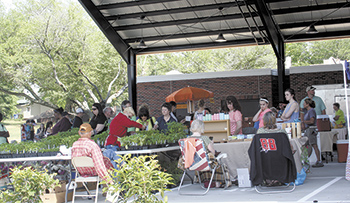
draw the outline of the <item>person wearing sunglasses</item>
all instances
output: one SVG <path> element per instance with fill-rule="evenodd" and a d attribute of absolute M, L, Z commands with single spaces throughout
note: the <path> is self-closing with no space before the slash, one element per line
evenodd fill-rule
<path fill-rule="evenodd" d="M 94 134 L 98 134 L 101 133 L 107 129 L 105 125 L 105 123 L 107 119 L 103 112 L 103 109 L 100 103 L 94 103 L 92 106 L 91 111 L 92 109 L 93 116 L 90 121 L 89 123 L 94 130 Z"/>

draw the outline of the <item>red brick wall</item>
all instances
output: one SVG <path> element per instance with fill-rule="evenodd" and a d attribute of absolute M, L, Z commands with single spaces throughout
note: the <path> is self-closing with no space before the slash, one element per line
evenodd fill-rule
<path fill-rule="evenodd" d="M 206 89 L 214 93 L 214 103 L 210 103 L 208 98 L 205 100 L 206 106 L 216 113 L 220 108 L 220 101 L 230 95 L 234 95 L 239 99 L 257 99 L 262 96 L 267 97 L 270 101 L 272 98 L 272 75 L 265 75 L 263 76 L 252 76 L 236 77 L 222 78 L 202 79 L 198 79 L 175 81 L 154 82 L 144 83 L 137 83 L 137 103 L 139 107 L 143 103 L 147 103 L 149 106 L 151 115 L 157 117 L 161 115 L 160 107 L 165 101 L 165 99 L 168 95 L 177 90 L 187 86 L 191 86 Z"/>
<path fill-rule="evenodd" d="M 334 84 L 343 84 L 344 80 L 343 79 L 343 72 L 341 71 L 334 71 L 332 72 L 323 72 L 305 73 L 291 74 L 290 77 L 290 84 L 291 88 L 295 90 L 297 100 L 300 101 L 305 97 L 307 96 L 306 89 L 307 86 L 313 85 Z"/>
<path fill-rule="evenodd" d="M 217 112 L 220 108 L 220 101 L 230 95 L 234 95 L 239 99 L 257 99 L 262 96 L 266 97 L 271 101 L 273 96 L 277 96 L 278 88 L 273 88 L 274 81 L 277 78 L 268 74 L 263 76 L 249 76 L 224 78 L 198 79 L 175 81 L 140 83 L 137 84 L 137 103 L 139 107 L 142 103 L 146 103 L 150 106 L 151 115 L 157 117 L 161 115 L 160 106 L 164 103 L 167 96 L 173 92 L 186 86 L 190 86 L 207 89 L 214 93 L 214 103 L 210 103 L 208 98 L 205 100 L 206 104 L 213 112 Z M 333 84 L 343 84 L 343 71 L 334 71 L 332 72 L 301 73 L 289 75 L 285 77 L 290 77 L 290 87 L 295 90 L 297 100 L 299 101 L 306 96 L 305 88 L 310 85 Z M 277 107 L 277 102 L 272 105 Z"/>

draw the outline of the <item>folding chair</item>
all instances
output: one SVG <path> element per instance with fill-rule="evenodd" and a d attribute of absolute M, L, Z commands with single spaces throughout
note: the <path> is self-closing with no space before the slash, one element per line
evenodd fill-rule
<path fill-rule="evenodd" d="M 74 187 L 73 194 L 73 198 L 72 203 L 74 203 L 75 199 L 76 196 L 82 197 L 86 197 L 95 196 L 95 203 L 97 203 L 98 196 L 98 192 L 99 180 L 100 182 L 99 176 L 95 176 L 85 177 L 81 176 L 78 171 L 77 168 L 84 167 L 95 167 L 93 162 L 92 158 L 88 157 L 73 157 L 72 160 L 72 165 L 74 166 L 76 173 L 75 182 L 76 184 L 80 182 L 82 183 L 88 194 L 86 195 L 76 195 L 76 191 L 77 186 Z M 96 182 L 96 190 L 95 195 L 91 195 L 91 193 L 87 186 L 86 186 L 85 182 Z"/>
<path fill-rule="evenodd" d="M 255 190 L 259 193 L 283 193 L 290 192 L 294 191 L 295 187 L 294 182 L 297 176 L 296 171 L 295 163 L 292 152 L 289 140 L 285 133 L 268 133 L 264 134 L 256 134 L 253 139 L 248 152 L 251 161 L 250 172 L 250 178 L 254 186 L 255 184 Z M 282 186 L 277 186 L 269 187 L 263 186 L 263 184 L 266 180 L 282 182 Z M 290 189 L 291 184 L 294 186 Z"/>
<path fill-rule="evenodd" d="M 206 152 L 202 139 L 198 138 L 186 138 L 181 140 L 180 138 L 179 143 L 183 159 L 185 163 L 187 159 L 193 158 L 193 162 L 190 167 L 186 168 L 185 169 L 179 186 L 178 191 L 180 195 L 203 195 L 207 194 L 210 189 L 211 184 L 213 180 L 217 168 L 221 167 L 222 169 L 225 182 L 225 190 L 228 185 L 226 180 L 230 177 L 226 177 L 226 173 L 222 163 L 220 159 L 228 157 L 226 153 L 223 153 L 216 157 L 214 161 L 210 161 Z M 200 175 L 201 174 L 197 173 L 198 180 L 201 187 L 206 191 L 203 193 L 184 193 L 180 192 L 184 178 L 187 174 L 189 177 L 189 171 L 195 171 L 200 172 L 207 171 L 211 171 L 211 177 L 207 188 L 205 188 L 201 181 Z M 194 153 L 188 153 L 186 152 L 193 149 Z M 190 156 L 192 157 L 185 157 Z"/>

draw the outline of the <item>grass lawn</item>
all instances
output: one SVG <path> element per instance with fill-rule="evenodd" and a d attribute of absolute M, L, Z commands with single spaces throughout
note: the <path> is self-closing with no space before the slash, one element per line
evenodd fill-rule
<path fill-rule="evenodd" d="M 2 122 L 8 131 L 9 131 L 10 137 L 8 139 L 10 143 L 12 140 L 16 140 L 18 142 L 22 141 L 21 140 L 21 124 L 23 124 L 26 122 L 22 120 L 3 120 Z"/>

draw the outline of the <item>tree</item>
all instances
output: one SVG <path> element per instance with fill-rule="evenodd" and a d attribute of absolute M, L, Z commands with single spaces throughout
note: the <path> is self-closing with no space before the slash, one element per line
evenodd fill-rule
<path fill-rule="evenodd" d="M 8 95 L 1 92 L 0 93 L 0 113 L 2 113 L 5 118 L 9 118 L 12 114 L 13 115 L 18 112 L 18 109 L 16 107 L 18 98 L 16 96 L 12 95 Z"/>
<path fill-rule="evenodd" d="M 103 105 L 111 102 L 111 99 L 120 96 L 127 87 L 125 79 L 126 71 L 126 65 L 113 47 L 93 23 L 79 4 L 73 1 L 65 2 L 50 0 L 30 0 L 19 2 L 15 9 L 10 10 L 7 14 L 3 15 L 1 25 L 4 29 L 0 31 L 1 38 L 0 49 L 3 56 L 1 62 L 1 77 L 10 79 L 0 83 L 5 84 L 9 87 L 0 86 L 0 91 L 17 96 L 23 96 L 32 102 L 55 108 L 62 105 L 68 110 L 73 106 L 79 106 L 89 110 L 89 104 L 99 101 Z M 27 90 L 29 94 L 24 93 L 23 90 Z"/>
<path fill-rule="evenodd" d="M 275 68 L 277 63 L 272 49 L 270 46 L 252 46 L 250 47 L 245 47 L 221 49 L 190 51 L 182 52 L 140 56 L 138 58 L 138 76 L 151 75 L 161 75 L 172 70 L 177 70 L 183 73 L 213 72 L 221 71 L 240 70 L 267 68 Z"/>

